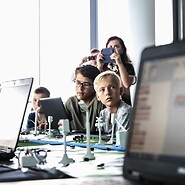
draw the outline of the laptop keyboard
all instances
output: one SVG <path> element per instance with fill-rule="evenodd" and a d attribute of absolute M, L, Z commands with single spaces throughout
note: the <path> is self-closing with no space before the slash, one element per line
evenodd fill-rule
<path fill-rule="evenodd" d="M 8 151 L 3 149 L 0 149 L 0 161 L 7 161 L 11 159 L 15 156 L 14 152 L 11 150 Z"/>

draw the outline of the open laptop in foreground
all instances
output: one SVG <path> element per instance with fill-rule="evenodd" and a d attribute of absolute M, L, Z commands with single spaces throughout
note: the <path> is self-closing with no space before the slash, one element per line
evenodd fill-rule
<path fill-rule="evenodd" d="M 0 83 L 0 137 L 0 161 L 10 160 L 14 157 L 14 153 L 16 149 L 18 143 L 20 131 L 23 123 L 26 110 L 31 90 L 33 82 L 33 78 L 26 78 L 24 79 L 19 79 L 7 81 Z"/>
<path fill-rule="evenodd" d="M 142 53 L 140 66 L 134 104 L 134 113 L 131 122 L 131 129 L 128 137 L 127 150 L 125 156 L 123 168 L 123 174 L 126 179 L 134 179 L 137 181 L 141 180 L 161 182 L 169 182 L 174 184 L 181 183 L 185 184 L 185 42 L 181 41 L 168 45 L 146 48 Z"/>

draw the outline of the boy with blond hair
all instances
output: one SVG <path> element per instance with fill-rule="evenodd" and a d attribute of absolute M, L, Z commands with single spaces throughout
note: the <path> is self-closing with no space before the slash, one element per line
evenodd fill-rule
<path fill-rule="evenodd" d="M 132 111 L 132 107 L 124 102 L 121 98 L 122 90 L 123 92 L 123 87 L 121 86 L 121 82 L 120 78 L 115 72 L 111 71 L 107 71 L 101 72 L 95 79 L 93 84 L 96 92 L 97 99 L 103 103 L 106 107 L 107 108 L 103 109 L 100 113 L 101 118 L 102 116 L 102 121 L 104 124 L 103 128 L 105 133 L 111 134 L 112 130 L 113 124 L 116 123 L 115 131 L 113 131 L 114 133 L 120 129 L 124 129 L 128 130 L 129 126 L 130 119 Z"/>

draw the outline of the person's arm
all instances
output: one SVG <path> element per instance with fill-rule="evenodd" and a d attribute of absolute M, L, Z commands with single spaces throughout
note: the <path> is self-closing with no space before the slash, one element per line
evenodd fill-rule
<path fill-rule="evenodd" d="M 118 53 L 116 48 L 115 47 L 116 52 L 111 55 L 111 58 L 115 60 L 117 66 L 118 66 L 120 78 L 123 86 L 126 88 L 128 88 L 136 82 L 136 80 L 135 75 L 130 75 L 128 71 L 128 69 L 126 69 L 121 59 L 121 57 L 119 53 Z"/>
<path fill-rule="evenodd" d="M 102 63 L 103 59 L 103 54 L 100 52 L 99 52 L 96 59 L 97 64 L 96 64 L 98 69 L 99 69 L 101 73 L 103 70 L 103 61 Z"/>
<path fill-rule="evenodd" d="M 118 122 L 117 121 L 118 127 L 118 129 L 121 130 L 128 130 L 130 126 L 130 122 L 132 115 L 133 108 L 127 104 L 122 100 L 121 101 L 121 102 L 117 112 L 117 118 L 116 118 Z"/>
<path fill-rule="evenodd" d="M 88 57 L 86 55 L 84 58 L 83 56 L 81 63 L 78 65 L 81 66 L 88 61 Z"/>
<path fill-rule="evenodd" d="M 131 119 L 132 117 L 133 109 L 134 108 L 130 107 L 128 113 L 126 121 L 124 124 L 125 129 L 128 130 L 129 130 L 130 126 Z"/>
<path fill-rule="evenodd" d="M 118 64 L 120 78 L 123 86 L 126 88 L 128 88 L 133 84 L 134 78 L 134 77 L 129 75 L 122 62 Z"/>
<path fill-rule="evenodd" d="M 34 128 L 35 126 L 35 114 L 36 113 L 32 112 L 28 115 L 27 126 L 26 124 L 26 129 Z"/>
<path fill-rule="evenodd" d="M 117 53 L 113 53 L 111 56 L 112 59 L 114 59 L 118 67 L 119 71 L 120 78 L 123 86 L 126 88 L 128 88 L 132 85 L 133 81 L 133 76 L 129 76 L 129 75 L 123 63 L 122 62 L 120 54 L 119 54 L 116 52 Z"/>
<path fill-rule="evenodd" d="M 69 121 L 70 133 L 72 130 L 72 126 L 73 120 L 72 119 L 70 105 L 71 107 L 70 97 L 65 103 L 64 105 L 66 110 L 67 116 Z"/>

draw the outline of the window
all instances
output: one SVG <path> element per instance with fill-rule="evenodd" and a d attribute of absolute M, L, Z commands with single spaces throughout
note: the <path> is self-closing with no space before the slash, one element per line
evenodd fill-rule
<path fill-rule="evenodd" d="M 0 48 L 1 52 L 0 59 L 1 66 L 0 81 L 17 78 L 22 78 L 30 76 L 34 76 L 34 84 L 33 89 L 39 85 L 47 86 L 51 92 L 51 96 L 61 96 L 64 100 L 73 94 L 74 85 L 71 81 L 71 76 L 75 67 L 81 62 L 82 57 L 88 55 L 90 50 L 90 36 L 89 1 L 85 0 L 77 0 L 79 1 L 70 0 L 64 1 L 58 0 L 0 0 L 0 23 L 1 27 L 0 32 Z"/>
<path fill-rule="evenodd" d="M 40 59 L 41 67 L 40 76 L 41 84 L 42 84 L 50 88 L 53 96 L 61 96 L 63 100 L 66 100 L 70 95 L 74 95 L 74 84 L 71 80 L 72 74 L 74 70 L 78 65 L 81 61 L 83 57 L 89 54 L 90 50 L 90 24 L 89 1 L 85 0 L 80 0 L 76 1 L 72 0 L 63 1 L 59 0 L 40 0 Z"/>

